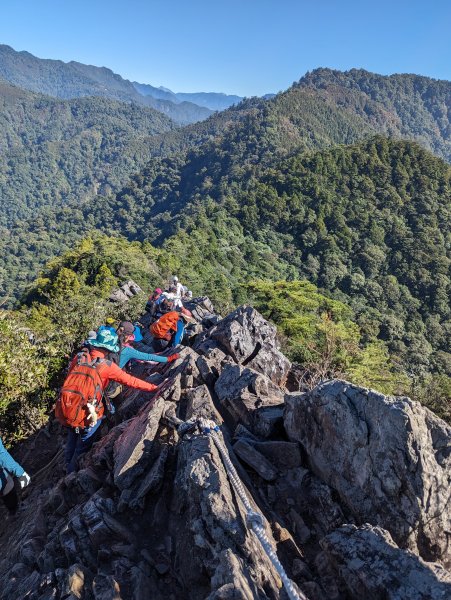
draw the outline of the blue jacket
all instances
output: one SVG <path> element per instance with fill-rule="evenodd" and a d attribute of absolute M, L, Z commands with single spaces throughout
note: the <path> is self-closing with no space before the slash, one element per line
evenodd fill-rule
<path fill-rule="evenodd" d="M 146 361 L 152 361 L 166 363 L 167 361 L 167 357 L 158 355 L 141 352 L 129 346 L 126 346 L 121 349 L 119 357 L 119 367 L 122 368 L 132 359 Z"/>
<path fill-rule="evenodd" d="M 22 476 L 25 472 L 23 468 L 15 461 L 6 449 L 3 444 L 3 443 L 0 437 L 0 470 L 3 469 L 7 471 L 12 475 L 18 477 Z M 0 477 L 0 491 L 3 487 L 3 477 Z"/>

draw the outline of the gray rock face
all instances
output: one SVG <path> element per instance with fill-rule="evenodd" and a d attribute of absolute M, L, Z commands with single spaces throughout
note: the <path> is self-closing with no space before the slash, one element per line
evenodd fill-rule
<path fill-rule="evenodd" d="M 327 563 L 338 579 L 341 586 L 351 599 L 360 600 L 365 597 L 374 600 L 442 600 L 451 597 L 451 575 L 438 565 L 428 564 L 413 554 L 399 549 L 393 541 L 389 533 L 380 528 L 367 525 L 358 528 L 352 525 L 345 525 L 326 537 L 321 543 Z"/>
<path fill-rule="evenodd" d="M 376 392 L 357 387 L 342 381 L 334 380 L 320 385 L 307 395 L 286 395 L 285 427 L 290 439 L 301 443 L 307 454 L 312 471 L 334 489 L 358 521 L 382 526 L 389 531 L 399 546 L 418 552 L 425 560 L 438 560 L 451 567 L 451 547 L 449 539 L 451 528 L 451 428 L 420 405 L 405 398 L 390 398 Z"/>
<path fill-rule="evenodd" d="M 215 586 L 210 595 L 200 593 L 198 597 L 220 598 L 233 596 L 223 594 L 235 590 L 235 597 L 241 598 L 278 597 L 280 584 L 277 576 L 254 536 L 244 527 L 244 509 L 238 499 L 237 505 L 219 455 L 211 439 L 205 436 L 199 436 L 189 441 L 181 443 L 179 451 L 176 487 L 179 491 L 172 508 L 175 512 L 183 513 L 188 527 L 188 535 L 183 542 L 178 544 L 175 559 L 178 571 L 187 589 L 201 591 L 203 583 L 202 573 L 206 570 L 212 574 L 211 586 Z M 192 559 L 185 559 L 188 551 Z M 271 540 L 272 536 L 268 529 L 268 535 Z"/>
<path fill-rule="evenodd" d="M 291 364 L 279 349 L 276 337 L 276 328 L 265 320 L 256 310 L 249 306 L 242 306 L 223 319 L 208 332 L 208 338 L 219 343 L 221 349 L 233 358 L 236 363 L 246 365 L 268 377 L 274 383 L 280 386 L 284 386 Z"/>
<path fill-rule="evenodd" d="M 114 444 L 114 482 L 119 489 L 123 490 L 129 487 L 133 482 L 137 476 L 144 472 L 147 468 L 156 432 L 165 407 L 163 399 L 158 399 L 150 411 L 144 411 L 137 417 L 130 421 L 129 425 L 124 430 Z"/>
<path fill-rule="evenodd" d="M 243 440 L 238 440 L 233 447 L 234 452 L 247 464 L 253 468 L 264 480 L 271 481 L 276 479 L 278 473 L 274 467 L 254 446 Z"/>
<path fill-rule="evenodd" d="M 284 395 L 281 389 L 268 378 L 258 372 L 246 367 L 230 364 L 226 364 L 215 384 L 215 392 L 221 404 L 236 423 L 242 423 L 252 431 L 254 426 L 255 418 L 254 412 L 259 408 L 283 404 Z"/>

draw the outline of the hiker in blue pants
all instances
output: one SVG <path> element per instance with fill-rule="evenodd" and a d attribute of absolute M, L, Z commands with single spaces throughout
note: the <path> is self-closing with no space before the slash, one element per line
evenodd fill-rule
<path fill-rule="evenodd" d="M 65 451 L 65 461 L 68 474 L 76 470 L 79 457 L 90 449 L 98 437 L 97 433 L 103 421 L 100 418 L 95 425 L 82 429 L 78 432 L 73 428 L 68 428 L 68 434 Z"/>
<path fill-rule="evenodd" d="M 1 437 L 0 440 L 0 495 L 10 514 L 14 514 L 17 510 L 18 506 L 18 498 L 15 486 L 14 477 L 18 479 L 19 484 L 22 489 L 26 487 L 30 482 L 30 477 L 21 466 L 13 458 L 4 446 Z"/>

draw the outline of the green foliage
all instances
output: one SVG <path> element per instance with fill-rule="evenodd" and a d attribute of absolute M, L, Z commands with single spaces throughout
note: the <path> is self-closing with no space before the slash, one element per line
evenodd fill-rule
<path fill-rule="evenodd" d="M 387 350 L 382 341 L 374 341 L 362 348 L 360 329 L 353 320 L 353 314 L 349 307 L 320 293 L 314 285 L 306 281 L 285 282 L 253 281 L 247 285 L 252 304 L 268 319 L 272 320 L 277 326 L 283 337 L 285 350 L 291 359 L 301 364 L 307 371 L 308 383 L 313 386 L 321 379 L 335 377 L 344 377 L 364 386 L 376 388 L 386 393 L 394 393 L 407 384 L 406 378 L 398 377 L 393 366 L 390 362 Z"/>
<path fill-rule="evenodd" d="M 29 338 L 29 332 L 21 319 L 3 310 L 0 314 L 0 414 L 0 435 L 9 442 L 21 437 L 40 427 L 44 420 L 45 404 L 41 397 L 41 392 L 47 385 L 47 375 L 48 363 L 46 358 L 42 358 L 40 345 L 33 344 Z"/>
<path fill-rule="evenodd" d="M 444 375 L 429 375 L 413 382 L 410 392 L 413 398 L 419 401 L 435 413 L 441 418 L 451 424 L 451 377 Z"/>

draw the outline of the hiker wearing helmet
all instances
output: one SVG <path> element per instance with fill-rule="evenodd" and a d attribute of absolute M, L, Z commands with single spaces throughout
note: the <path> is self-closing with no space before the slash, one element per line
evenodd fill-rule
<path fill-rule="evenodd" d="M 76 355 L 71 364 L 55 408 L 55 414 L 60 423 L 69 428 L 65 454 L 66 467 L 68 473 L 76 470 L 79 456 L 88 451 L 98 436 L 100 426 L 104 417 L 103 392 L 111 380 L 133 388 L 149 392 L 155 391 L 158 386 L 132 376 L 124 371 L 107 356 L 109 352 L 118 353 L 120 349 L 118 335 L 106 329 L 97 332 L 97 338 L 90 341 L 89 347 Z"/>
<path fill-rule="evenodd" d="M 21 466 L 21 465 L 16 462 L 4 446 L 1 437 L 0 439 L 0 495 L 4 503 L 10 514 L 15 514 L 18 507 L 18 496 L 16 490 L 14 478 L 17 478 L 19 484 L 22 489 L 30 483 L 30 477 Z"/>
<path fill-rule="evenodd" d="M 124 368 L 131 359 L 135 360 L 165 363 L 171 362 L 179 358 L 179 354 L 175 353 L 167 357 L 156 354 L 142 352 L 132 347 L 131 343 L 135 340 L 138 333 L 142 337 L 139 327 L 130 322 L 126 321 L 120 323 L 117 331 L 120 344 L 119 363 L 119 368 Z"/>
<path fill-rule="evenodd" d="M 194 322 L 194 319 L 189 311 L 183 308 L 181 312 L 173 311 L 167 313 L 158 319 L 150 328 L 150 332 L 153 338 L 153 346 L 156 351 L 160 351 L 167 347 L 173 347 L 179 345 L 183 338 L 186 323 Z"/>

